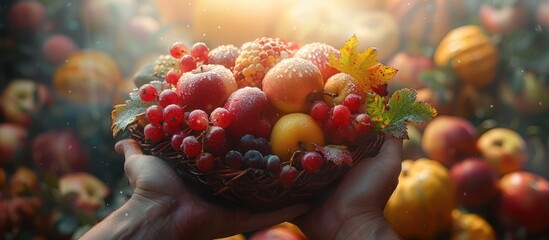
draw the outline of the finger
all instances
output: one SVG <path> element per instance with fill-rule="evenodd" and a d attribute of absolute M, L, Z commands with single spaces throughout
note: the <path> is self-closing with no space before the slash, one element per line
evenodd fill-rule
<path fill-rule="evenodd" d="M 309 210 L 309 206 L 305 204 L 297 204 L 282 209 L 270 212 L 258 213 L 253 213 L 250 215 L 246 216 L 246 219 L 242 219 L 241 223 L 239 227 L 238 232 L 249 232 L 249 231 L 261 229 L 275 225 L 283 222 L 292 220 L 304 214 Z"/>
<path fill-rule="evenodd" d="M 140 147 L 136 141 L 132 139 L 123 139 L 125 140 L 121 140 L 115 144 L 115 150 L 119 153 L 124 154 L 125 158 L 127 159 L 131 156 L 135 154 L 143 154 L 143 153 Z"/>

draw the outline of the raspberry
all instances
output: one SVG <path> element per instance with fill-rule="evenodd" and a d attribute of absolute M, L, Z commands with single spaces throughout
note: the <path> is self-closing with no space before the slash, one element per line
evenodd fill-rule
<path fill-rule="evenodd" d="M 248 42 L 243 45 L 239 56 L 237 57 L 234 68 L 235 78 L 240 88 L 247 86 L 262 88 L 262 80 L 268 70 L 283 59 L 291 57 L 291 54 L 285 41 L 278 38 L 273 38 L 261 37 L 252 42 Z"/>

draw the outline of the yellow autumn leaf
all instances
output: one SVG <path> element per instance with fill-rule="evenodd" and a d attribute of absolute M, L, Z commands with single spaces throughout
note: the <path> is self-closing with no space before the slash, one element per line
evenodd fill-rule
<path fill-rule="evenodd" d="M 384 65 L 378 62 L 378 49 L 369 46 L 365 51 L 361 52 L 358 51 L 358 39 L 354 34 L 344 45 L 340 50 L 340 59 L 331 53 L 329 60 L 330 65 L 340 71 L 348 74 L 354 78 L 362 87 L 367 92 L 373 92 L 372 87 L 384 84 L 394 77 L 398 70 L 392 67 Z"/>

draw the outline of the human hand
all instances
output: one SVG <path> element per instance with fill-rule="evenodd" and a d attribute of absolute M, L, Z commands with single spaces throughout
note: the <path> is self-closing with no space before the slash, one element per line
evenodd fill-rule
<path fill-rule="evenodd" d="M 364 159 L 350 169 L 342 178 L 338 185 L 330 192 L 318 199 L 310 212 L 294 221 L 307 236 L 312 239 L 352 239 L 356 237 L 363 239 L 369 235 L 374 239 L 380 239 L 399 238 L 397 234 L 393 231 L 385 220 L 383 212 L 387 202 L 398 183 L 398 178 L 401 168 L 402 141 L 386 134 L 385 141 L 378 154 L 372 158 Z"/>
<path fill-rule="evenodd" d="M 142 221 L 130 225 L 138 225 L 134 232 L 130 229 L 118 229 L 123 232 L 129 232 L 122 237 L 131 237 L 169 239 L 173 238 L 182 239 L 213 239 L 264 228 L 295 218 L 305 213 L 309 209 L 305 204 L 296 205 L 270 212 L 256 213 L 240 209 L 228 209 L 206 201 L 195 195 L 189 187 L 182 181 L 175 171 L 162 160 L 154 156 L 144 155 L 141 149 L 136 141 L 127 139 L 118 142 L 115 147 L 116 151 L 124 154 L 125 158 L 124 168 L 134 192 L 131 198 L 121 209 L 117 210 L 117 214 L 123 214 L 120 218 L 131 215 L 135 218 L 144 218 L 135 221 Z M 121 236 L 92 235 L 94 233 L 103 234 L 101 227 L 96 226 L 85 235 L 92 239 L 117 238 Z M 109 218 L 101 223 L 109 228 Z"/>

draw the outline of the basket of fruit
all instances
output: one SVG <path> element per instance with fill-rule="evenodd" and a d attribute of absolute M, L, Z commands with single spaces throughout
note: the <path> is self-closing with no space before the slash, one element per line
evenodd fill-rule
<path fill-rule="evenodd" d="M 226 204 L 235 204 L 249 208 L 272 209 L 307 200 L 319 194 L 332 184 L 357 162 L 376 155 L 384 140 L 385 133 L 406 139 L 406 124 L 410 121 L 421 124 L 436 116 L 436 111 L 426 103 L 416 101 L 416 92 L 412 89 L 400 89 L 389 97 L 387 93 L 388 81 L 398 72 L 394 68 L 380 64 L 377 59 L 377 50 L 371 47 L 359 53 L 357 37 L 352 36 L 340 50 L 323 43 L 306 44 L 301 47 L 280 39 L 263 37 L 236 47 L 232 45 L 221 45 L 210 50 L 206 44 L 199 42 L 188 48 L 178 41 L 170 47 L 170 54 L 159 56 L 140 87 L 129 94 L 129 100 L 124 104 L 114 106 L 112 113 L 113 137 L 128 129 L 131 137 L 139 142 L 145 153 L 158 156 L 173 167 L 183 179 L 200 189 L 212 200 Z"/>

